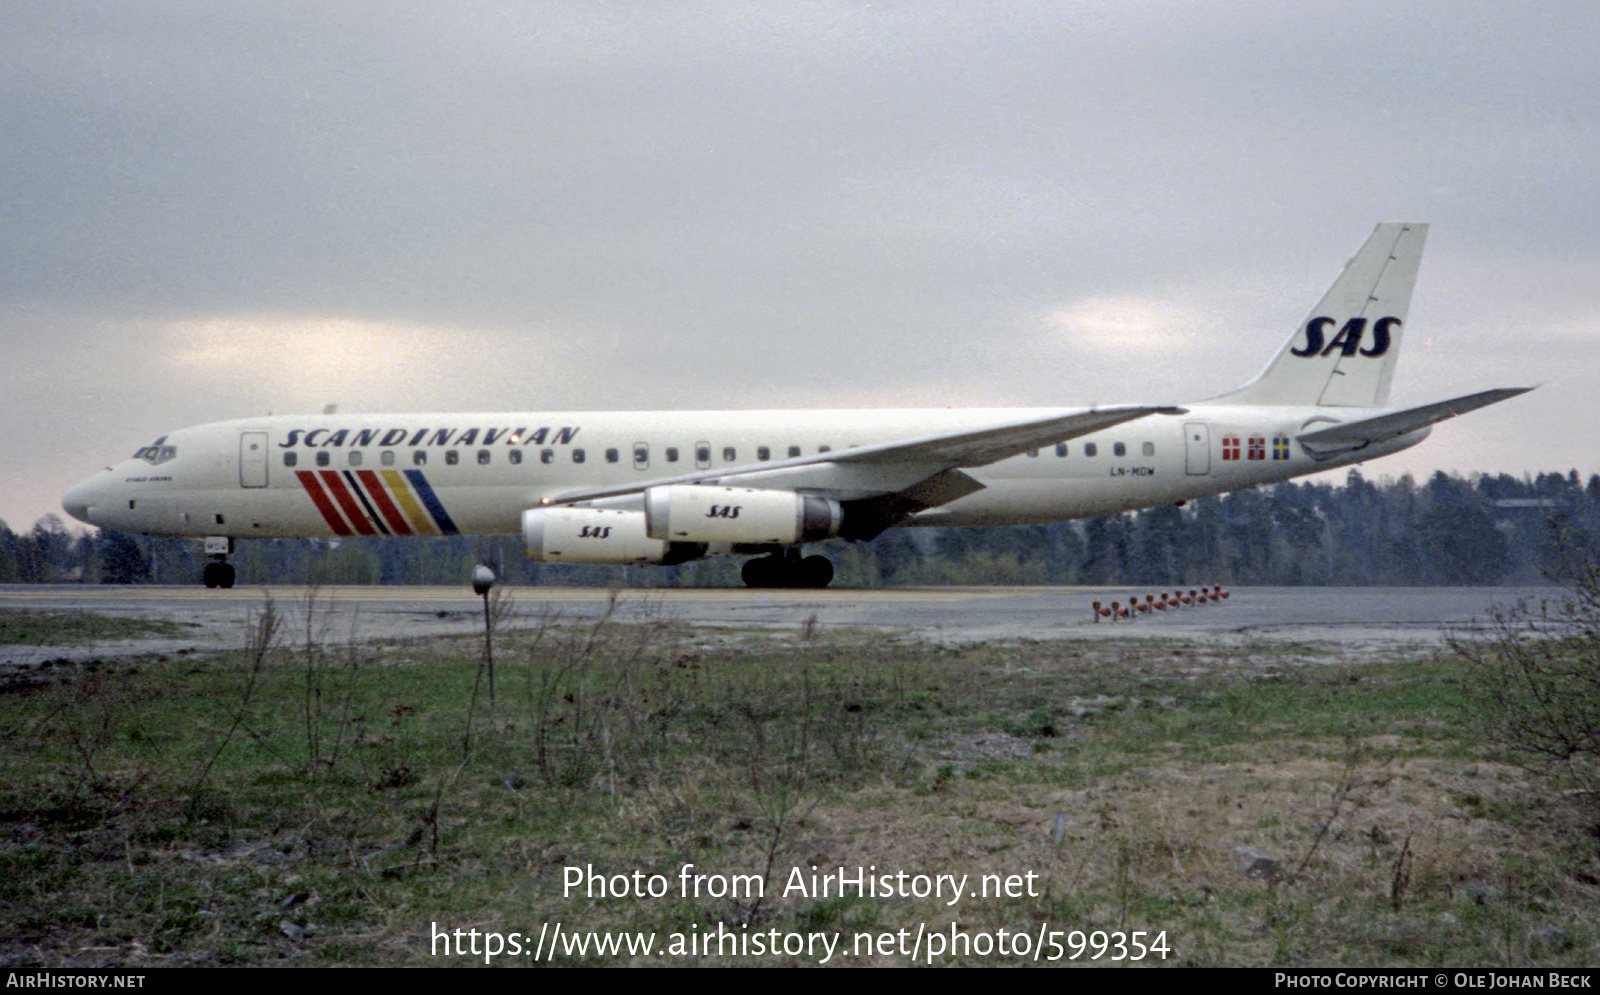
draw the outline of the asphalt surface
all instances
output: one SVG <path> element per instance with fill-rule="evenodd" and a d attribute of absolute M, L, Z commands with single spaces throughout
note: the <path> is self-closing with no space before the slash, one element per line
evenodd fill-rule
<path fill-rule="evenodd" d="M 880 632 L 889 637 L 958 643 L 1089 638 L 1181 638 L 1241 642 L 1277 640 L 1343 644 L 1438 643 L 1451 633 L 1469 630 L 1526 596 L 1556 596 L 1556 589 L 1460 588 L 1244 588 L 1230 591 L 1226 600 L 1144 613 L 1131 620 L 1095 620 L 1092 603 L 1137 600 L 1166 593 L 1155 589 L 1054 587 L 1026 588 L 940 588 L 798 591 L 691 589 L 510 588 L 509 626 L 530 626 L 552 618 L 572 621 L 597 618 L 610 611 L 619 622 L 667 619 L 691 625 L 796 630 L 806 625 Z M 483 602 L 467 587 L 341 587 L 312 590 L 296 587 L 242 587 L 225 591 L 191 587 L 56 586 L 0 586 L 0 609 L 70 610 L 183 623 L 188 632 L 180 638 L 148 638 L 73 645 L 0 647 L 0 665 L 26 666 L 54 659 L 89 659 L 160 653 L 213 651 L 241 646 L 251 617 L 270 599 L 294 632 L 314 625 L 321 636 L 362 639 L 481 633 Z"/>

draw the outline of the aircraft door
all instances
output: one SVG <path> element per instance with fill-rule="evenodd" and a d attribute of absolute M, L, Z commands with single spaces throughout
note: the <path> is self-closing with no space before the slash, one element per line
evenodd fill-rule
<path fill-rule="evenodd" d="M 251 431 L 242 433 L 240 440 L 240 483 L 243 488 L 266 487 L 268 483 L 268 453 L 266 432 Z"/>
<path fill-rule="evenodd" d="M 1205 475 L 1210 473 L 1210 441 L 1209 424 L 1202 422 L 1185 423 L 1186 447 L 1186 471 L 1188 475 Z"/>

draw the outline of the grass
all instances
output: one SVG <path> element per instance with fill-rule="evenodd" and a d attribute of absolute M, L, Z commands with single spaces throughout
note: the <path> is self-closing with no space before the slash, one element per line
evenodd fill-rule
<path fill-rule="evenodd" d="M 1560 797 L 1539 792 L 1463 726 L 1459 664 L 1445 657 L 1351 661 L 1308 647 L 1237 647 L 1144 640 L 921 647 L 810 627 L 799 635 L 524 616 L 496 637 L 497 701 L 490 708 L 474 639 L 345 644 L 283 629 L 265 609 L 233 655 L 54 670 L 54 681 L 15 688 L 1 713 L 0 956 L 17 965 L 481 963 L 488 933 L 536 936 L 542 928 L 648 933 L 675 953 L 563 953 L 562 964 L 814 964 L 819 943 L 840 943 L 831 964 L 909 963 L 893 939 L 923 930 L 946 938 L 935 964 L 1017 962 L 982 943 L 1017 931 L 1164 933 L 1168 962 L 1195 965 L 1581 965 L 1593 963 L 1600 861 Z M 988 896 L 886 897 L 784 887 L 855 870 L 1029 882 Z M 715 931 L 786 938 L 806 950 L 706 950 L 691 939 Z M 479 956 L 436 956 L 435 930 L 479 932 Z M 1246 874 L 1245 846 L 1271 857 L 1272 871 Z M 857 936 L 887 945 L 854 949 Z"/>
<path fill-rule="evenodd" d="M 16 645 L 53 646 L 150 637 L 171 637 L 182 635 L 193 623 L 114 617 L 78 611 L 44 611 L 17 609 L 0 609 L 0 646 Z"/>

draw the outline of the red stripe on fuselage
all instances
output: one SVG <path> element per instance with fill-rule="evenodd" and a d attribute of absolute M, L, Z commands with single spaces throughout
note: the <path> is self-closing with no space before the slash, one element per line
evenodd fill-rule
<path fill-rule="evenodd" d="M 348 536 L 354 534 L 319 481 L 314 471 L 298 470 L 296 476 L 331 529 L 339 536 Z"/>
<path fill-rule="evenodd" d="M 410 535 L 414 534 L 410 524 L 390 497 L 379 475 L 373 470 L 357 470 L 356 475 L 374 504 L 394 533 L 400 535 Z"/>
<path fill-rule="evenodd" d="M 323 470 L 321 474 L 322 481 L 356 532 L 364 536 L 377 535 L 377 530 L 368 518 L 338 472 L 334 470 Z"/>

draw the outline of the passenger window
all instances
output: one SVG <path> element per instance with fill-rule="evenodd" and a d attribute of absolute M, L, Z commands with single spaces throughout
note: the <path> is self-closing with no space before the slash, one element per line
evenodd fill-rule
<path fill-rule="evenodd" d="M 735 448 L 730 446 L 723 449 L 723 461 L 731 463 L 736 461 L 736 452 Z"/>
<path fill-rule="evenodd" d="M 1153 442 L 1147 442 L 1142 443 L 1142 454 L 1147 457 L 1155 455 L 1155 447 Z"/>
<path fill-rule="evenodd" d="M 667 447 L 664 451 L 666 462 L 677 462 L 679 454 L 677 447 Z"/>
<path fill-rule="evenodd" d="M 487 465 L 491 463 L 492 456 L 490 450 L 486 449 L 480 449 L 477 454 L 477 462 L 481 465 Z"/>
<path fill-rule="evenodd" d="M 820 445 L 818 449 L 818 453 L 826 453 L 831 451 L 832 447 L 829 445 Z"/>
<path fill-rule="evenodd" d="M 1037 458 L 1040 454 L 1038 449 L 1033 449 L 1028 451 L 1027 456 L 1031 458 Z"/>
<path fill-rule="evenodd" d="M 297 464 L 297 453 L 291 451 L 283 453 L 283 465 L 286 467 L 295 467 Z"/>
<path fill-rule="evenodd" d="M 710 444 L 702 441 L 696 443 L 694 450 L 694 456 L 697 467 L 702 468 L 709 467 L 711 460 L 711 448 Z"/>
<path fill-rule="evenodd" d="M 757 450 L 757 459 L 761 461 L 768 461 L 771 456 L 771 452 L 769 446 L 760 446 Z"/>
<path fill-rule="evenodd" d="M 381 453 L 380 464 L 386 467 L 393 466 L 396 461 L 394 450 L 386 450 Z"/>
<path fill-rule="evenodd" d="M 427 464 L 427 454 L 425 450 L 415 450 L 413 454 L 413 463 L 417 466 L 421 466 Z"/>
<path fill-rule="evenodd" d="M 352 467 L 360 467 L 363 463 L 363 452 L 359 451 L 352 451 L 348 453 L 348 464 Z"/>
<path fill-rule="evenodd" d="M 520 465 L 523 460 L 523 451 L 519 449 L 511 449 L 508 454 L 509 463 L 513 465 Z"/>
<path fill-rule="evenodd" d="M 647 443 L 635 443 L 633 449 L 633 465 L 636 470 L 642 470 L 648 468 L 649 464 L 649 447 Z"/>
<path fill-rule="evenodd" d="M 1087 457 L 1093 457 L 1097 455 L 1097 444 L 1092 442 L 1084 444 L 1084 455 Z"/>
<path fill-rule="evenodd" d="M 331 464 L 331 455 L 325 450 L 316 453 L 316 465 L 320 467 L 325 467 Z"/>
<path fill-rule="evenodd" d="M 452 449 L 445 452 L 445 461 L 446 465 L 458 465 L 459 461 L 459 451 Z"/>
<path fill-rule="evenodd" d="M 1122 457 L 1126 455 L 1126 447 L 1124 443 L 1120 442 L 1116 442 L 1113 446 L 1113 456 Z"/>
<path fill-rule="evenodd" d="M 540 460 L 542 464 L 552 464 L 554 461 L 554 450 L 546 448 L 541 450 L 540 455 Z"/>
<path fill-rule="evenodd" d="M 1055 447 L 1055 456 L 1063 458 L 1068 455 L 1068 447 L 1066 443 L 1058 443 Z"/>
<path fill-rule="evenodd" d="M 581 464 L 585 462 L 586 458 L 585 450 L 580 448 L 572 449 L 571 456 L 573 464 Z"/>
<path fill-rule="evenodd" d="M 801 454 L 801 448 L 798 446 L 792 445 L 788 447 L 788 457 L 793 458 L 799 457 Z"/>
<path fill-rule="evenodd" d="M 615 448 L 607 448 L 605 451 L 605 461 L 608 463 L 615 463 L 619 462 L 620 456 L 619 451 Z"/>

